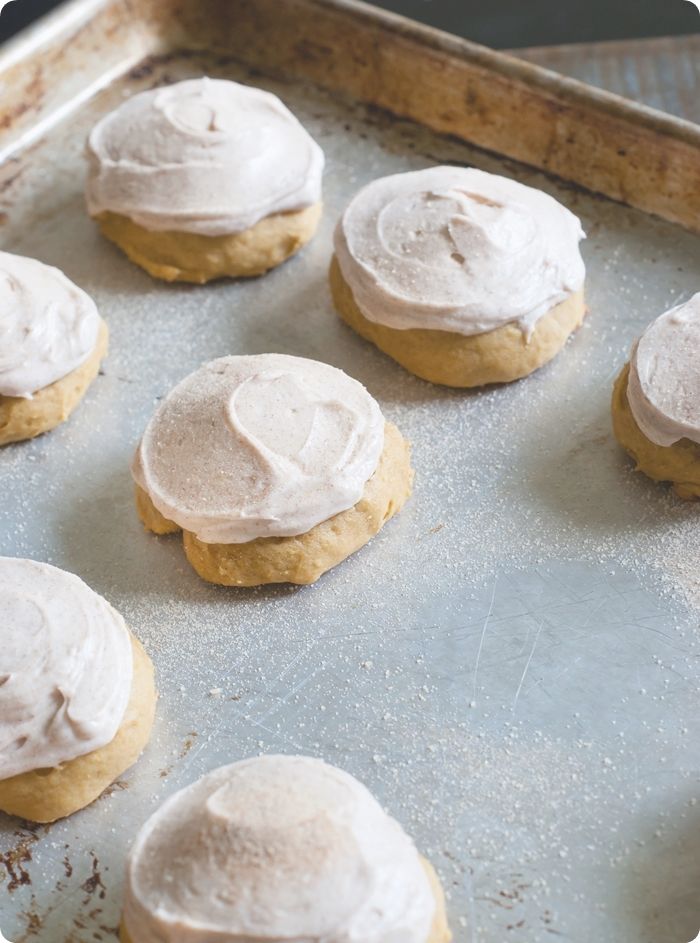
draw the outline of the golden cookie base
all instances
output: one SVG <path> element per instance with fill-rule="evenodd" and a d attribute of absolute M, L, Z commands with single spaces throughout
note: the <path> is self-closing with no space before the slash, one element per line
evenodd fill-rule
<path fill-rule="evenodd" d="M 239 544 L 211 544 L 202 542 L 191 532 L 183 531 L 183 544 L 187 558 L 198 574 L 209 582 L 231 586 L 254 586 L 272 583 L 309 584 L 368 542 L 394 514 L 400 510 L 411 493 L 413 474 L 410 464 L 410 447 L 394 425 L 386 422 L 384 447 L 376 472 L 367 483 L 362 497 L 356 505 L 317 525 L 302 535 L 286 537 L 266 537 Z M 157 534 L 175 533 L 181 528 L 161 515 L 144 490 L 136 486 L 136 500 L 139 517 L 147 529 Z"/>
<path fill-rule="evenodd" d="M 455 332 L 425 329 L 400 330 L 368 320 L 360 310 L 334 256 L 330 268 L 330 283 L 333 300 L 340 317 L 359 334 L 395 360 L 410 372 L 430 382 L 460 388 L 470 388 L 496 383 L 506 383 L 527 376 L 551 360 L 562 348 L 571 334 L 581 325 L 586 312 L 583 291 L 576 292 L 539 319 L 529 340 L 516 324 L 508 324 L 489 332 L 467 336 Z"/>
<path fill-rule="evenodd" d="M 174 231 L 153 231 L 146 229 L 125 216 L 110 212 L 103 212 L 96 217 L 103 235 L 118 246 L 130 259 L 154 277 L 168 282 L 181 281 L 199 284 L 226 277 L 248 277 L 260 275 L 283 262 L 298 251 L 313 237 L 321 216 L 322 206 L 320 202 L 302 210 L 270 215 L 243 232 L 221 236 L 210 236 Z"/>
<path fill-rule="evenodd" d="M 16 397 L 0 396 L 0 446 L 19 441 L 30 439 L 49 431 L 68 419 L 83 397 L 97 374 L 108 347 L 108 329 L 105 322 L 101 321 L 97 344 L 94 351 L 85 362 L 65 376 L 36 392 L 31 399 Z"/>
<path fill-rule="evenodd" d="M 656 481 L 670 482 L 678 496 L 684 499 L 695 499 L 700 497 L 700 446 L 688 439 L 682 439 L 670 446 L 661 446 L 649 440 L 639 428 L 630 408 L 627 396 L 627 390 L 630 366 L 628 362 L 618 376 L 614 386 L 611 408 L 614 434 L 619 443 L 635 461 L 637 470 Z"/>
<path fill-rule="evenodd" d="M 122 723 L 112 741 L 105 746 L 53 768 L 38 769 L 0 781 L 0 811 L 32 821 L 44 823 L 51 822 L 69 815 L 90 804 L 125 771 L 134 764 L 146 746 L 152 730 L 157 697 L 152 662 L 138 640 L 131 635 L 134 664 L 131 694 Z"/>

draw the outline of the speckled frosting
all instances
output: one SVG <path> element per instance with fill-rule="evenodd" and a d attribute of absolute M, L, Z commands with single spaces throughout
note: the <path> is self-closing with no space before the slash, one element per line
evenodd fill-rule
<path fill-rule="evenodd" d="M 269 354 L 253 356 L 229 356 L 210 362 L 181 382 L 165 399 L 148 424 L 132 464 L 133 476 L 161 514 L 207 543 L 242 543 L 261 537 L 299 535 L 357 503 L 377 467 L 384 444 L 384 420 L 378 405 L 361 384 L 330 365 L 287 355 Z"/>
<path fill-rule="evenodd" d="M 324 156 L 320 148 L 293 115 L 276 96 L 262 90 L 229 81 L 203 77 L 137 94 L 105 117 L 93 129 L 86 144 L 89 163 L 86 197 L 89 214 L 94 216 L 107 210 L 127 217 L 148 230 L 186 232 L 209 236 L 221 236 L 246 230 L 268 215 L 302 209 L 320 201 Z"/>
<path fill-rule="evenodd" d="M 585 269 L 578 245 L 584 235 L 579 219 L 548 194 L 503 177 L 470 168 L 440 166 L 373 180 L 355 196 L 340 219 L 335 232 L 335 251 L 341 271 L 364 318 L 400 330 L 415 328 L 441 330 L 472 336 L 515 322 L 528 335 L 541 317 L 584 285 Z"/>
<path fill-rule="evenodd" d="M 700 444 L 700 292 L 688 301 L 664 313 L 647 328 L 634 347 L 631 358 L 627 393 L 629 405 L 638 426 L 649 440 L 660 446 L 670 446 L 684 438 Z"/>
<path fill-rule="evenodd" d="M 76 576 L 49 565 L 23 559 L 0 557 L 0 770 L 0 780 L 41 768 L 53 767 L 93 751 L 109 743 L 117 733 L 130 699 L 133 669 L 131 639 L 123 618 L 101 597 Z"/>
<path fill-rule="evenodd" d="M 60 270 L 31 258 L 0 251 L 0 390 L 0 396 L 29 398 L 41 389 L 62 378 L 85 362 L 96 347 L 100 326 L 100 318 L 94 303 L 88 295 L 69 280 Z"/>
<path fill-rule="evenodd" d="M 313 758 L 269 755 L 219 768 L 170 798 L 144 825 L 133 846 L 128 863 L 123 923 L 134 943 L 327 943 L 427 943 L 436 907 L 435 898 L 414 844 L 361 784 L 349 775 Z"/>

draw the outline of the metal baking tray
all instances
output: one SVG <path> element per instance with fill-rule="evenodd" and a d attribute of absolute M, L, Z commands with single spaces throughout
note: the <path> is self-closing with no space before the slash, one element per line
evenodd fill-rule
<path fill-rule="evenodd" d="M 85 943 L 116 938 L 125 854 L 140 824 L 166 796 L 219 764 L 265 750 L 320 755 L 360 777 L 409 831 L 442 874 L 457 942 L 687 943 L 700 929 L 700 743 L 698 614 L 700 601 L 698 509 L 635 474 L 612 440 L 608 411 L 612 381 L 636 335 L 654 316 L 700 288 L 698 221 L 700 129 L 347 0 L 229 2 L 76 0 L 12 44 L 0 57 L 0 245 L 58 266 L 94 296 L 111 329 L 111 352 L 84 403 L 68 423 L 42 438 L 0 452 L 0 553 L 43 559 L 77 573 L 122 611 L 155 660 L 160 696 L 154 739 L 138 764 L 89 809 L 48 828 L 0 818 L 0 929 L 10 940 Z M 178 539 L 149 537 L 136 520 L 128 465 L 133 448 L 158 399 L 201 362 L 223 354 L 265 351 L 299 354 L 331 362 L 364 382 L 412 443 L 417 486 L 412 500 L 372 543 L 311 587 L 238 590 L 209 586 L 188 568 Z M 334 221 L 355 190 L 375 176 L 437 163 L 460 163 L 506 174 L 554 194 L 585 220 L 590 316 L 555 362 L 523 382 L 468 394 L 432 386 L 409 375 L 342 325 L 332 311 L 326 278 Z M 153 282 L 98 235 L 83 207 L 83 140 L 96 118 L 139 89 L 206 72 L 272 89 L 295 111 L 327 153 L 324 218 L 317 237 L 298 257 L 261 279 L 199 288 Z"/>

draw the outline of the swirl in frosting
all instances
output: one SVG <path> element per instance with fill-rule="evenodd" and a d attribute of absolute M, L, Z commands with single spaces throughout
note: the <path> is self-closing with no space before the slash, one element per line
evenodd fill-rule
<path fill-rule="evenodd" d="M 187 232 L 209 236 L 233 234 L 248 229 L 268 215 L 302 209 L 321 200 L 321 180 L 324 161 L 323 152 L 291 112 L 270 92 L 228 81 L 204 77 L 137 94 L 101 120 L 90 133 L 87 146 L 89 169 L 86 196 L 89 213 L 94 217 L 106 210 L 126 216 L 147 230 Z"/>
<path fill-rule="evenodd" d="M 266 756 L 239 762 L 217 769 L 170 798 L 144 825 L 131 851 L 127 871 L 124 925 L 131 939 L 140 943 L 198 943 L 215 939 L 220 943 L 303 941 L 313 943 L 427 943 L 437 903 L 415 846 L 397 823 L 386 814 L 364 786 L 348 774 L 315 759 L 292 756 Z"/>
<path fill-rule="evenodd" d="M 181 382 L 163 401 L 146 428 L 132 467 L 134 477 L 163 516 L 207 543 L 242 543 L 261 537 L 298 535 L 357 503 L 377 467 L 384 443 L 384 421 L 377 403 L 360 383 L 328 364 L 286 355 L 267 354 L 254 356 L 229 356 L 210 362 Z"/>
<path fill-rule="evenodd" d="M 54 767 L 109 744 L 120 727 L 130 697 L 133 667 L 130 633 L 120 615 L 101 597 L 76 576 L 49 565 L 23 559 L 0 557 L 0 609 L 3 614 L 0 624 L 0 780 L 37 769 Z"/>
<path fill-rule="evenodd" d="M 37 391 L 62 378 L 85 362 L 96 347 L 100 326 L 100 318 L 94 303 L 88 295 L 74 284 L 59 270 L 33 259 L 0 251 L 0 396 L 30 398 Z"/>
<path fill-rule="evenodd" d="M 628 403 L 637 424 L 644 435 L 658 446 L 671 446 L 684 437 L 700 445 L 700 292 L 687 302 L 671 309 L 656 319 L 646 330 L 636 344 L 632 353 L 627 392 Z"/>
<path fill-rule="evenodd" d="M 449 331 L 465 335 L 481 334 L 514 321 L 529 336 L 539 318 L 582 287 L 585 273 L 578 242 L 585 237 L 578 218 L 548 194 L 514 181 L 474 169 L 442 166 L 394 175 L 374 180 L 356 195 L 340 219 L 335 232 L 335 251 L 342 273 L 362 314 L 370 320 L 398 330 L 417 328 Z"/>

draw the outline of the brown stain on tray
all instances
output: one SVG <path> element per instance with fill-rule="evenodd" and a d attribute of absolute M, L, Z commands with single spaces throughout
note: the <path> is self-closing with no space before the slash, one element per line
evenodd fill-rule
<path fill-rule="evenodd" d="M 13 126 L 17 120 L 30 111 L 40 109 L 45 93 L 45 84 L 41 65 L 37 63 L 34 67 L 31 77 L 21 92 L 20 99 L 10 107 L 0 112 L 0 131 L 5 130 Z"/>
<path fill-rule="evenodd" d="M 195 731 L 189 731 L 186 735 L 183 741 L 183 744 L 178 755 L 178 759 L 182 760 L 189 754 L 199 734 Z M 167 778 L 173 770 L 174 763 L 170 763 L 159 771 L 160 778 Z"/>
<path fill-rule="evenodd" d="M 97 802 L 105 798 L 111 798 L 115 793 L 127 790 L 129 787 L 128 781 L 122 780 L 116 780 L 105 788 L 98 798 Z M 104 375 L 101 370 L 99 375 Z"/>
<path fill-rule="evenodd" d="M 91 850 L 90 855 L 92 860 L 91 867 L 91 874 L 80 887 L 88 895 L 83 903 L 87 904 L 92 896 L 97 893 L 100 900 L 104 899 L 106 895 L 106 887 L 103 881 L 98 856 Z"/>
<path fill-rule="evenodd" d="M 14 831 L 14 836 L 17 840 L 13 847 L 0 853 L 0 864 L 4 869 L 4 874 L 0 871 L 0 882 L 4 882 L 6 890 L 11 893 L 20 887 L 31 884 L 31 876 L 28 866 L 32 860 L 32 847 L 49 828 L 45 826 L 40 826 L 33 823 L 26 823 L 23 827 Z"/>
<path fill-rule="evenodd" d="M 119 935 L 119 926 L 111 926 L 105 922 L 101 902 L 106 899 L 107 891 L 104 876 L 108 868 L 102 866 L 96 853 L 92 849 L 89 853 L 90 861 L 90 874 L 79 886 L 84 896 L 71 920 L 73 928 L 61 943 L 84 943 L 86 930 L 90 933 L 89 939 L 99 941 Z M 69 885 L 62 880 L 58 880 L 54 886 L 53 903 L 41 908 L 34 894 L 31 895 L 29 906 L 19 914 L 25 920 L 25 929 L 17 943 L 23 943 L 36 937 L 44 937 L 46 930 L 46 921 L 65 899 L 64 895 L 69 892 Z M 74 867 L 68 856 L 69 845 L 66 845 L 63 863 L 66 877 L 70 878 L 74 872 Z"/>
<path fill-rule="evenodd" d="M 179 756 L 180 759 L 184 759 L 192 748 L 198 735 L 197 731 L 192 731 L 187 734 L 185 739 L 181 750 Z"/>

